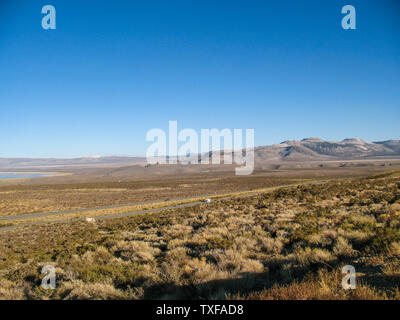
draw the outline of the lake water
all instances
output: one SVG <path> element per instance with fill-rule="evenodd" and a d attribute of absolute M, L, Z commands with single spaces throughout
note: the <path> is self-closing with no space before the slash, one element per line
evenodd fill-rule
<path fill-rule="evenodd" d="M 49 174 L 32 174 L 14 173 L 0 173 L 0 179 L 10 179 L 27 178 L 33 178 L 49 176 Z"/>

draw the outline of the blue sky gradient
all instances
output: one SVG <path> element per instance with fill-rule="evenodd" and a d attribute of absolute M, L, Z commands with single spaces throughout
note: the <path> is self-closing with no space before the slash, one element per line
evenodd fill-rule
<path fill-rule="evenodd" d="M 369 141 L 400 139 L 400 6 L 397 0 L 353 1 L 265 1 L 155 1 L 1 0 L 0 9 L 0 157 L 70 157 L 118 154 L 144 155 L 150 143 L 145 141 L 146 132 L 153 128 L 168 129 L 168 120 L 177 120 L 179 129 L 188 128 L 254 128 L 256 145 L 278 143 L 284 140 L 315 136 L 329 140 L 341 140 L 347 137 L 358 137 Z M 41 7 L 47 4 L 55 6 L 57 13 L 57 30 L 43 30 L 41 26 Z M 341 7 L 347 4 L 355 5 L 357 15 L 357 30 L 341 29 Z"/>

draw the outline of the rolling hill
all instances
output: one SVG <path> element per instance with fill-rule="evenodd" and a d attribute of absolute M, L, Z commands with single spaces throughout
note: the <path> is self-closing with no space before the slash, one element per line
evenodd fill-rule
<path fill-rule="evenodd" d="M 256 164 L 260 165 L 268 163 L 293 162 L 326 161 L 339 160 L 386 159 L 396 158 L 400 157 L 400 140 L 392 140 L 373 142 L 366 142 L 357 138 L 349 138 L 338 142 L 334 141 L 328 141 L 317 138 L 307 138 L 300 141 L 294 140 L 288 140 L 281 143 L 267 146 L 261 146 L 255 147 L 255 160 Z M 146 157 L 110 156 L 103 157 L 84 157 L 72 159 L 40 158 L 36 159 L 30 158 L 0 158 L 0 168 L 6 169 L 19 168 L 31 168 L 68 167 L 72 166 L 76 167 L 107 166 L 123 166 L 140 164 L 144 165 L 146 161 Z M 200 160 L 212 156 L 212 151 L 198 156 Z"/>

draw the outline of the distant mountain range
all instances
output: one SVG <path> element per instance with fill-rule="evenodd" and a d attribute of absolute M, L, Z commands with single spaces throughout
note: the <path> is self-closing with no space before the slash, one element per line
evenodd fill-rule
<path fill-rule="evenodd" d="M 355 160 L 372 158 L 391 157 L 396 157 L 400 156 L 400 140 L 392 140 L 369 143 L 357 138 L 351 138 L 345 139 L 339 142 L 327 141 L 317 138 L 307 138 L 300 141 L 292 140 L 269 146 L 255 147 L 255 159 L 260 162 L 269 161 L 312 161 L 335 160 Z"/>
<path fill-rule="evenodd" d="M 292 140 L 285 141 L 281 143 L 268 146 L 260 146 L 255 148 L 255 159 L 256 163 L 286 162 L 293 161 L 301 162 L 314 161 L 374 159 L 383 158 L 400 157 L 400 140 L 389 140 L 369 143 L 357 138 L 345 139 L 339 142 L 327 141 L 317 138 L 307 138 L 300 141 Z M 44 167 L 79 166 L 89 166 L 96 165 L 100 166 L 134 164 L 145 163 L 146 159 L 142 157 L 116 156 L 107 156 L 105 157 L 98 156 L 94 157 L 86 157 L 71 159 L 67 159 L 45 158 L 41 159 L 23 158 L 0 158 L 0 168 L 21 168 Z M 205 154 L 200 157 L 204 158 Z"/>

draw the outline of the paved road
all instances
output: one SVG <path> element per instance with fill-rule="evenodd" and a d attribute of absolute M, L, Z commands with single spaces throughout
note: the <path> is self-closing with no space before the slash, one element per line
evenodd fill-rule
<path fill-rule="evenodd" d="M 181 199 L 172 200 L 174 199 L 162 201 L 151 201 L 141 202 L 126 204 L 106 206 L 100 207 L 90 208 L 78 209 L 62 211 L 55 211 L 49 212 L 33 213 L 21 214 L 14 216 L 0 217 L 0 222 L 5 221 L 13 221 L 17 220 L 26 219 L 56 215 L 63 215 L 76 213 L 80 213 L 99 210 L 119 208 L 134 206 L 140 205 L 153 204 L 163 203 L 167 201 L 183 201 L 198 198 L 202 198 L 202 195 L 197 197 Z"/>
<path fill-rule="evenodd" d="M 8 222 L 25 219 L 50 216 L 84 212 L 115 208 L 138 205 L 162 203 L 166 201 L 158 201 L 156 202 L 142 202 L 134 204 L 128 204 L 94 208 L 88 209 L 68 210 L 68 211 L 35 213 L 31 214 L 24 214 L 16 216 L 4 217 L 0 218 L 0 221 Z M 298 184 L 293 184 L 271 187 L 260 190 L 238 191 L 241 192 L 248 192 L 243 194 L 230 193 L 207 195 L 181 199 L 169 200 L 167 201 L 186 201 L 191 199 L 204 198 L 211 198 L 216 197 L 216 200 L 225 200 L 234 197 L 246 197 L 253 196 L 280 188 L 312 184 L 322 184 L 328 181 L 315 181 Z M 158 208 L 108 215 L 99 216 L 93 217 L 96 221 L 117 218 L 126 217 L 168 210 L 195 206 L 206 203 L 202 201 L 195 201 L 193 202 L 168 206 Z M 11 230 L 22 227 L 52 223 L 64 223 L 74 221 L 86 220 L 86 217 L 81 217 L 79 218 L 68 218 L 49 221 L 40 221 L 20 224 L 12 226 L 0 227 L 0 232 Z"/>
<path fill-rule="evenodd" d="M 58 211 L 35 213 L 31 213 L 21 214 L 13 216 L 0 217 L 0 222 L 8 222 L 17 220 L 44 217 L 55 215 L 63 215 L 76 213 L 80 213 L 99 210 L 108 209 L 120 208 L 134 206 L 152 204 L 158 204 L 173 201 L 187 201 L 192 199 L 207 198 L 217 198 L 234 195 L 236 193 L 243 192 L 247 192 L 251 195 L 271 190 L 275 188 L 281 187 L 285 187 L 294 186 L 298 184 L 291 184 L 289 185 L 284 185 L 257 190 L 241 191 L 219 194 L 214 194 L 202 195 L 185 198 L 177 198 L 165 200 L 157 201 L 151 201 L 132 203 L 99 207 L 78 209 L 62 211 Z"/>
<path fill-rule="evenodd" d="M 198 201 L 194 202 L 183 204 L 152 209 L 117 214 L 100 216 L 94 217 L 96 221 L 100 220 L 104 220 L 116 218 L 126 217 L 156 212 L 188 207 L 192 207 L 203 203 L 205 202 Z M 75 221 L 82 221 L 86 219 L 86 217 L 81 217 L 79 218 L 70 218 L 48 221 L 43 221 L 33 222 L 11 226 L 1 227 L 0 232 L 11 230 L 18 228 L 29 226 L 53 223 L 63 223 Z"/>

